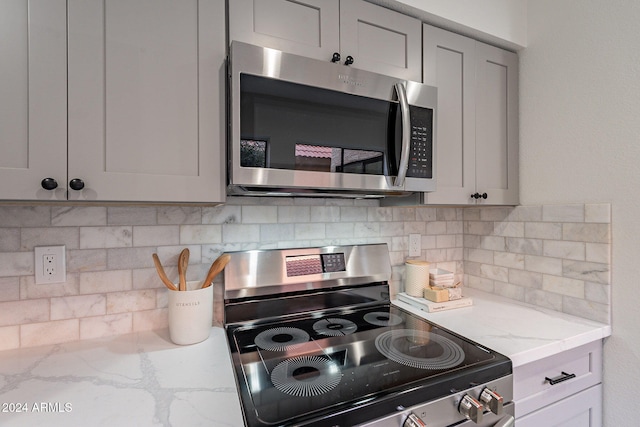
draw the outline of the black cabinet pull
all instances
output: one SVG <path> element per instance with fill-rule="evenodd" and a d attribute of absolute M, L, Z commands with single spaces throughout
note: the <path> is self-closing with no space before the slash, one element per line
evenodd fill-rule
<path fill-rule="evenodd" d="M 70 188 L 74 190 L 78 191 L 83 189 L 85 185 L 83 181 L 81 179 L 75 178 L 76 179 L 72 179 L 69 183 Z"/>
<path fill-rule="evenodd" d="M 41 183 L 42 188 L 46 190 L 53 190 L 57 188 L 58 184 L 56 180 L 52 178 L 49 177 L 42 180 Z"/>
<path fill-rule="evenodd" d="M 354 63 L 354 59 L 351 55 L 347 56 L 345 61 L 344 64 L 348 66 Z"/>
<path fill-rule="evenodd" d="M 477 193 L 472 194 L 471 197 L 472 198 L 477 199 L 475 200 L 482 198 L 482 199 L 486 199 L 488 198 L 488 194 L 486 192 L 482 194 L 475 192 Z"/>
<path fill-rule="evenodd" d="M 553 378 L 545 377 L 545 379 L 550 385 L 554 385 L 568 380 L 576 377 L 576 375 L 574 374 L 569 374 L 563 371 L 562 371 L 560 376 Z"/>
<path fill-rule="evenodd" d="M 338 52 L 334 52 L 331 61 L 332 63 L 339 62 L 341 58 L 340 54 Z"/>

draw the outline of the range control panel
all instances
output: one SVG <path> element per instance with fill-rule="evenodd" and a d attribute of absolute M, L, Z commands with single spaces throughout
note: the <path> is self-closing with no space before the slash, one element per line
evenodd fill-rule
<path fill-rule="evenodd" d="M 285 261 L 286 267 L 287 277 L 336 272 L 345 271 L 346 266 L 344 253 L 330 253 L 328 254 L 307 255 L 295 256 L 287 256 Z"/>

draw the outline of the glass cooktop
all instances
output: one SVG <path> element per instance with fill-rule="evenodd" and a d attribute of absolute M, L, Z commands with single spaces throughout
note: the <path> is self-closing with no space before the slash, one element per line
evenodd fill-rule
<path fill-rule="evenodd" d="M 248 425 L 287 425 L 287 420 L 313 419 L 328 411 L 334 412 L 381 402 L 387 397 L 402 392 L 405 406 L 419 402 L 437 398 L 510 373 L 511 365 L 507 358 L 424 320 L 392 305 L 385 304 L 363 309 L 338 310 L 255 326 L 232 327 L 228 329 L 229 340 L 243 400 L 243 408 Z"/>

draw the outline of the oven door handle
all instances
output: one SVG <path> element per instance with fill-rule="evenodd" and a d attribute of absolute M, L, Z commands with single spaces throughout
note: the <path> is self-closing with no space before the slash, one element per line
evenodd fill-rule
<path fill-rule="evenodd" d="M 407 98 L 405 86 L 401 82 L 394 84 L 394 88 L 397 94 L 400 107 L 402 123 L 402 132 L 401 153 L 397 176 L 394 183 L 394 186 L 399 187 L 403 186 L 408 168 L 410 149 L 411 127 L 411 122 L 409 104 Z"/>

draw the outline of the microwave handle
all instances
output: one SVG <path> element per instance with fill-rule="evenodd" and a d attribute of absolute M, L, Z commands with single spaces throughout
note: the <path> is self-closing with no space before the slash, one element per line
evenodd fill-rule
<path fill-rule="evenodd" d="M 398 96 L 400 107 L 402 123 L 402 132 L 401 153 L 397 176 L 393 185 L 397 187 L 403 186 L 408 168 L 410 151 L 411 123 L 409 105 L 407 98 L 405 86 L 400 82 L 393 85 Z"/>

